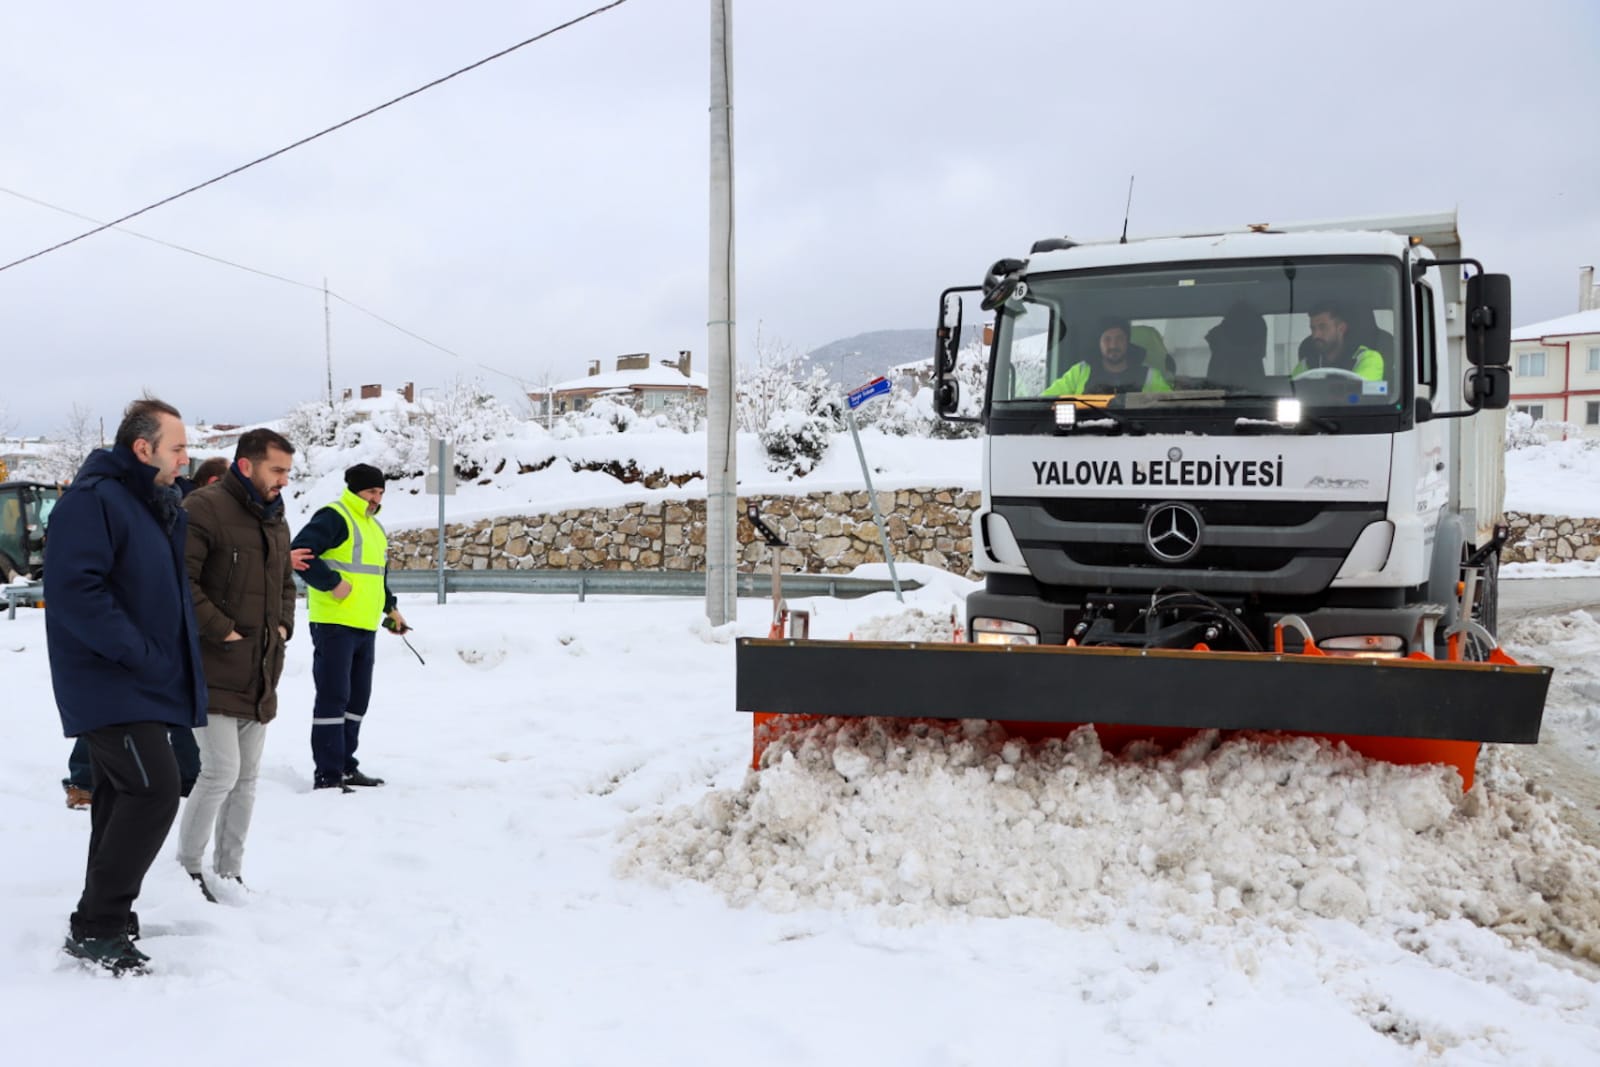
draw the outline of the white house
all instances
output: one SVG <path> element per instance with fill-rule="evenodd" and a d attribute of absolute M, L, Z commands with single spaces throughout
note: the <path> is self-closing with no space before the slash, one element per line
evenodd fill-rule
<path fill-rule="evenodd" d="M 681 350 L 676 361 L 664 360 L 653 367 L 648 352 L 617 356 L 615 371 L 602 373 L 599 359 L 590 362 L 588 376 L 555 384 L 544 390 L 529 392 L 529 398 L 541 409 L 549 404 L 554 415 L 583 410 L 595 398 L 604 394 L 616 396 L 645 413 L 656 411 L 675 399 L 687 397 L 703 400 L 708 390 L 708 376 L 691 371 L 691 353 Z"/>
<path fill-rule="evenodd" d="M 1600 289 L 1594 285 L 1594 267 L 1584 267 L 1580 272 L 1579 310 L 1576 314 L 1512 329 L 1512 407 L 1538 418 L 1580 424 L 1585 436 L 1600 436 Z"/>

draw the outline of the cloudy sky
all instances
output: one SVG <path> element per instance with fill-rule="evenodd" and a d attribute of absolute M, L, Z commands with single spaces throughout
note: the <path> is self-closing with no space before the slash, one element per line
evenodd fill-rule
<path fill-rule="evenodd" d="M 930 325 L 942 287 L 979 281 L 988 263 L 1051 233 L 1101 237 L 1119 230 L 1129 174 L 1137 174 L 1130 232 L 1458 208 L 1469 253 L 1514 276 L 1519 324 L 1576 311 L 1577 268 L 1600 261 L 1600 8 L 1587 0 L 1289 3 L 1046 0 L 733 2 L 739 357 L 750 360 L 762 340 L 805 349 L 862 331 Z M 304 284 L 299 287 L 111 231 L 0 273 L 0 401 L 15 429 L 49 433 L 79 404 L 113 424 L 122 403 L 146 387 L 209 423 L 267 419 L 326 390 L 323 277 L 334 292 L 458 355 L 448 355 L 335 300 L 330 340 L 335 386 L 411 380 L 428 387 L 475 375 L 500 391 L 582 375 L 588 360 L 690 349 L 703 369 L 707 342 L 709 5 L 703 0 L 630 0 L 614 10 L 128 224 L 128 229 Z M 90 228 L 36 200 L 106 221 L 208 179 L 598 6 L 602 0 L 490 1 L 444 6 L 401 0 L 284 1 L 245 9 L 189 0 L 9 4 L 0 26 L 0 264 Z"/>

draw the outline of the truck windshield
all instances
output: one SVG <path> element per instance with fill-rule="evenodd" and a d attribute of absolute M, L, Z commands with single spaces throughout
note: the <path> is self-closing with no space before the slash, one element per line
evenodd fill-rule
<path fill-rule="evenodd" d="M 1183 418 L 1186 412 L 1265 419 L 1278 398 L 1296 397 L 1304 410 L 1320 417 L 1400 411 L 1410 360 L 1400 316 L 1402 286 L 1398 260 L 1341 258 L 1212 263 L 1170 267 L 1087 271 L 1029 276 L 1026 296 L 1005 306 L 997 319 L 991 397 L 999 405 L 1066 396 L 1096 397 L 1092 404 L 1138 410 L 1142 416 Z"/>

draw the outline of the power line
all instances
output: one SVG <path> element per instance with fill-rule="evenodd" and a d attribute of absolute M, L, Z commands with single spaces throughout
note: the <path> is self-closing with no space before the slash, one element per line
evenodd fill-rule
<path fill-rule="evenodd" d="M 150 235 L 109 223 L 99 226 L 100 230 L 114 228 L 117 232 L 144 240 L 215 263 L 250 273 L 289 285 L 319 293 L 326 292 L 329 297 L 401 333 L 450 356 L 511 380 L 526 392 L 527 384 L 524 379 L 458 353 L 394 322 L 336 292 L 308 283 L 240 263 Z M 0 193 L 61 213 L 93 223 L 99 223 L 99 220 L 79 212 L 0 186 Z"/>
<path fill-rule="evenodd" d="M 407 92 L 401 95 L 279 149 L 90 230 L 1 266 L 1 272 L 53 252 L 111 228 L 282 155 L 500 58 L 622 5 L 628 0 L 613 0 L 608 3 Z"/>

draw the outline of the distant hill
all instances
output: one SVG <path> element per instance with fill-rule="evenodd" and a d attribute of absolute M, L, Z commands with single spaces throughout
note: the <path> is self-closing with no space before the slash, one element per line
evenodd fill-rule
<path fill-rule="evenodd" d="M 886 374 L 890 367 L 905 363 L 930 359 L 933 353 L 933 330 L 929 328 L 872 331 L 829 343 L 807 353 L 806 362 L 809 366 L 824 368 L 833 380 L 847 387 L 858 385 L 880 375 Z M 973 325 L 964 328 L 964 343 L 976 340 L 980 327 Z"/>

